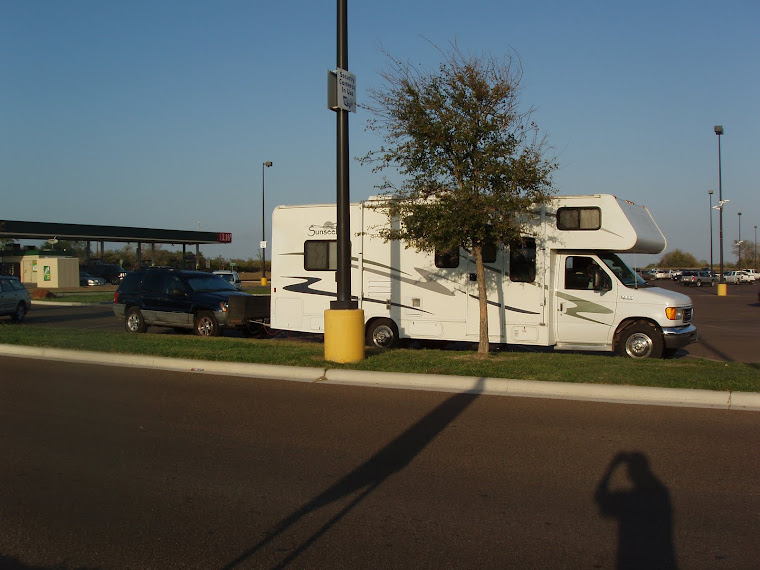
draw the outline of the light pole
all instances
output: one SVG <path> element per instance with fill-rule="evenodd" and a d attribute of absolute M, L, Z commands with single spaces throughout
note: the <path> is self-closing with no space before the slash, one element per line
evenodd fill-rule
<path fill-rule="evenodd" d="M 265 232 L 265 169 L 274 165 L 271 161 L 262 162 L 262 230 L 261 251 L 261 285 L 266 286 L 265 265 L 265 251 L 266 247 Z"/>
<path fill-rule="evenodd" d="M 712 276 L 713 268 L 713 233 L 712 210 L 712 201 L 713 189 L 708 190 L 709 200 L 709 216 L 710 238 L 710 266 L 711 278 Z"/>
<path fill-rule="evenodd" d="M 757 225 L 755 225 L 754 228 L 754 268 L 756 272 L 758 267 L 757 262 Z"/>
<path fill-rule="evenodd" d="M 725 283 L 724 272 L 723 247 L 723 209 L 722 186 L 721 144 L 721 137 L 724 133 L 724 128 L 720 125 L 714 126 L 714 131 L 718 138 L 719 162 L 718 160 L 719 170 L 719 202 L 720 206 L 719 213 L 719 251 L 720 273 L 720 282 L 721 284 Z"/>
<path fill-rule="evenodd" d="M 741 248 L 742 244 L 741 235 L 741 217 L 742 213 L 738 211 L 738 239 L 737 243 L 738 251 L 738 265 L 737 269 L 741 271 Z"/>

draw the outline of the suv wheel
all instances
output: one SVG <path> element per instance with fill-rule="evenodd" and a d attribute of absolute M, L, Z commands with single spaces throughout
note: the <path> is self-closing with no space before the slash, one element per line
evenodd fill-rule
<path fill-rule="evenodd" d="M 194 331 L 197 336 L 218 336 L 219 332 L 219 327 L 216 319 L 212 312 L 208 311 L 200 311 L 196 316 L 194 326 Z"/>
<path fill-rule="evenodd" d="M 26 313 L 26 306 L 22 301 L 17 307 L 15 313 L 11 317 L 11 321 L 15 323 L 20 323 L 24 321 Z"/>
<path fill-rule="evenodd" d="M 148 328 L 143 316 L 138 308 L 132 307 L 126 311 L 125 320 L 125 329 L 131 333 L 144 333 Z"/>

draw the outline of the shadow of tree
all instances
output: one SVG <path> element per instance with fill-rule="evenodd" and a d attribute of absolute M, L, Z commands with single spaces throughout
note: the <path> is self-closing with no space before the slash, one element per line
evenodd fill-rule
<path fill-rule="evenodd" d="M 287 517 L 268 532 L 266 537 L 223 568 L 230 569 L 246 563 L 267 545 L 309 514 L 358 492 L 349 502 L 299 546 L 291 551 L 276 567 L 283 568 L 292 562 L 365 498 L 392 475 L 407 466 L 425 447 L 475 400 L 483 389 L 484 379 L 479 379 L 470 391 L 456 394 L 444 401 L 364 463 Z"/>
<path fill-rule="evenodd" d="M 619 453 L 612 461 L 597 487 L 595 495 L 595 500 L 603 517 L 618 519 L 618 532 L 617 569 L 673 569 L 677 568 L 673 539 L 673 516 L 668 489 L 651 471 L 647 457 L 641 451 L 631 453 Z M 610 480 L 617 469 L 626 465 L 631 487 L 625 490 L 610 491 Z"/>

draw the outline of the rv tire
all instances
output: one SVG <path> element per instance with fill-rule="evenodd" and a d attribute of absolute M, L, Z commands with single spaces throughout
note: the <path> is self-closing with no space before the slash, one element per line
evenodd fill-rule
<path fill-rule="evenodd" d="M 387 349 L 399 346 L 399 335 L 397 327 L 392 320 L 385 318 L 382 318 L 371 321 L 368 325 L 366 335 L 367 345 Z"/>
<path fill-rule="evenodd" d="M 636 321 L 622 330 L 617 347 L 618 354 L 635 359 L 659 358 L 663 355 L 664 345 L 662 335 L 655 325 L 646 321 Z"/>

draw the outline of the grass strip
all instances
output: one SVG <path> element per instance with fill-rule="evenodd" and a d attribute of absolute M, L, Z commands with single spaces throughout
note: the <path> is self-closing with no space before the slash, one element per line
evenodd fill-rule
<path fill-rule="evenodd" d="M 37 326 L 33 327 L 16 326 L 3 323 L 0 327 L 0 343 L 114 353 L 139 354 L 211 361 L 222 361 L 378 371 L 454 375 L 567 382 L 760 392 L 760 364 L 726 363 L 694 358 L 637 361 L 603 354 L 582 354 L 551 352 L 496 352 L 483 357 L 474 352 L 426 349 L 399 349 L 388 351 L 368 349 L 365 360 L 355 364 L 338 364 L 325 361 L 323 343 L 299 340 L 258 340 L 222 337 L 204 338 L 179 334 L 157 334 L 133 335 L 125 332 L 103 331 L 98 332 Z"/>

